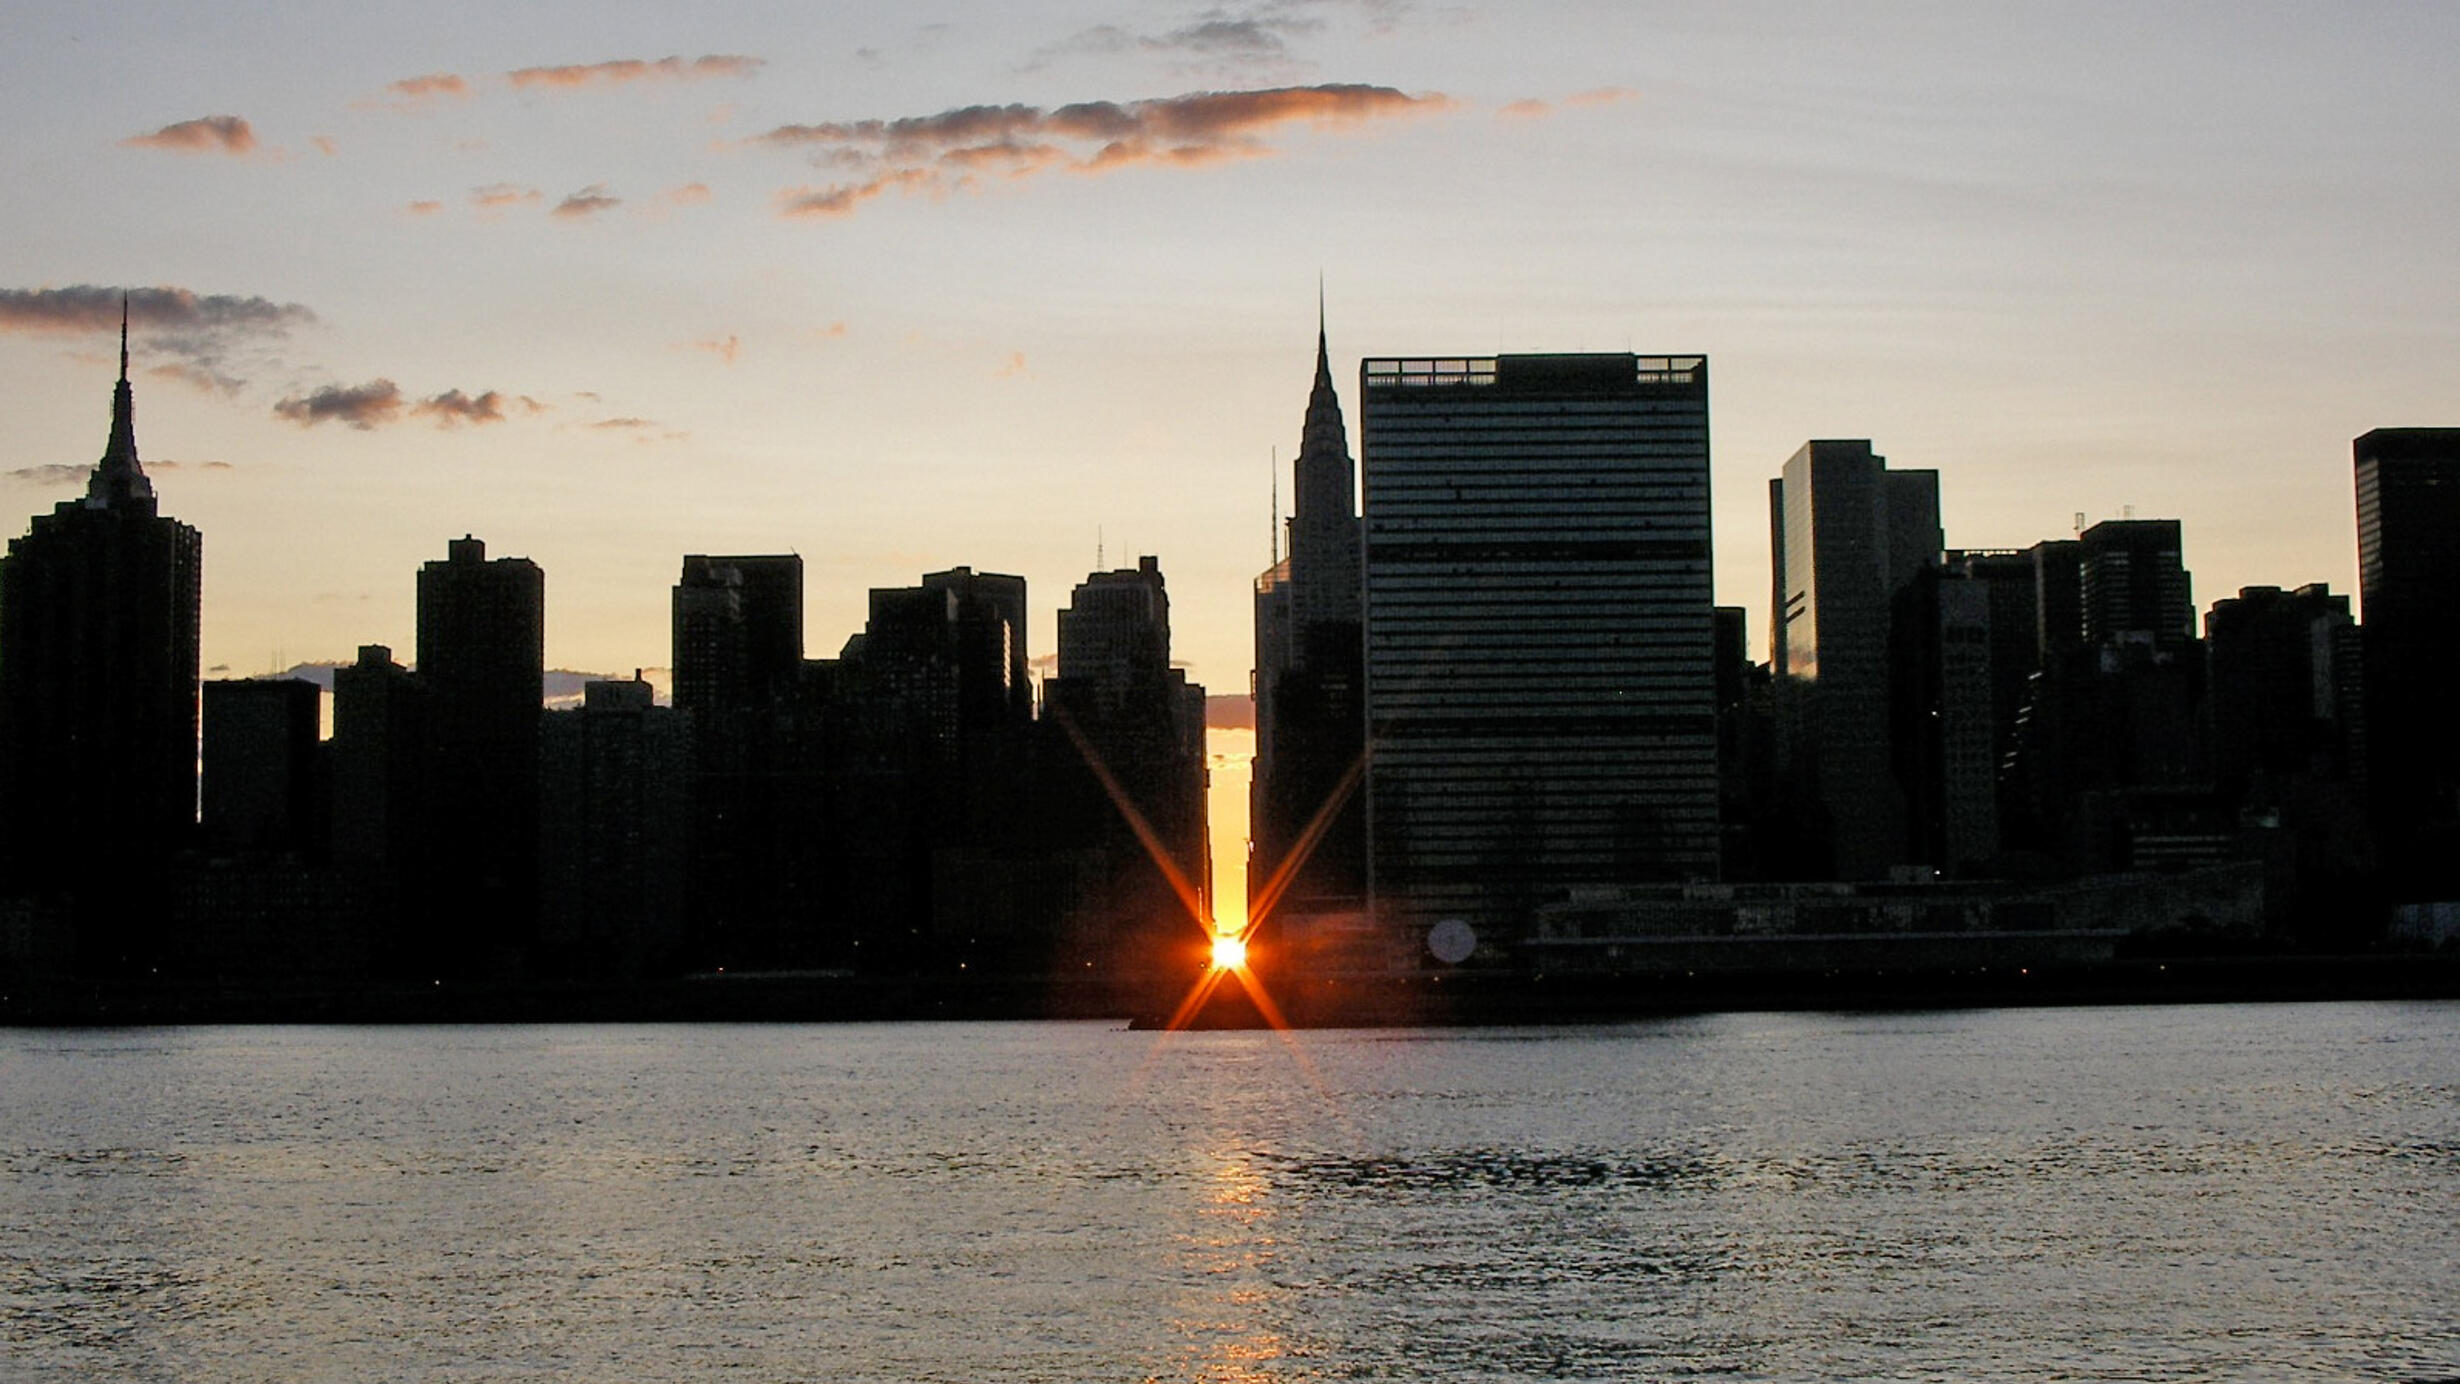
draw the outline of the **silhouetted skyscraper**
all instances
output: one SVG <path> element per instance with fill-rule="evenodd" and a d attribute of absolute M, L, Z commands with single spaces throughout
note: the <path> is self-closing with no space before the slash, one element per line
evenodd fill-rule
<path fill-rule="evenodd" d="M 2183 650 L 2195 640 L 2195 611 L 2189 574 L 2183 564 L 2181 523 L 2173 519 L 2125 519 L 2097 522 L 2078 536 L 2081 635 L 2085 643 L 2098 647 L 2138 641 L 2164 651 Z"/>
<path fill-rule="evenodd" d="M 0 849 L 7 857 L 6 887 L 20 893 L 78 900 L 84 911 L 76 947 L 84 963 L 110 968 L 142 964 L 152 947 L 161 872 L 195 827 L 201 542 L 196 529 L 159 514 L 155 492 L 136 455 L 125 321 L 110 436 L 83 495 L 37 517 L 0 562 Z"/>
<path fill-rule="evenodd" d="M 1069 606 L 1059 611 L 1057 675 L 1044 683 L 1045 718 L 1062 728 L 1059 740 L 1046 736 L 1056 773 L 1065 777 L 1053 793 L 1063 836 L 1101 848 L 1109 857 L 1113 888 L 1111 927 L 1118 954 L 1132 962 L 1149 946 L 1188 938 L 1186 917 L 1127 823 L 1128 809 L 1144 818 L 1162 852 L 1198 894 L 1208 892 L 1204 690 L 1170 665 L 1169 600 L 1158 560 L 1148 554 L 1135 568 L 1093 573 L 1073 589 Z M 1109 775 L 1125 800 L 1124 809 L 1097 787 L 1087 761 Z"/>
<path fill-rule="evenodd" d="M 1251 789 L 1250 906 L 1259 907 L 1265 887 L 1320 812 L 1329 809 L 1362 752 L 1364 735 L 1359 522 L 1355 507 L 1354 469 L 1320 320 L 1316 368 L 1294 469 L 1296 509 L 1288 525 L 1289 555 L 1256 581 L 1256 665 L 1254 689 L 1258 734 Z M 1354 904 L 1364 889 L 1364 803 L 1354 792 L 1327 825 L 1305 863 L 1283 887 L 1293 905 Z"/>
<path fill-rule="evenodd" d="M 1898 596 L 1942 557 L 1936 471 L 1891 471 L 1867 440 L 1806 442 L 1771 483 L 1772 544 L 1775 560 L 1775 607 L 1771 640 L 1773 670 L 1804 684 L 1800 738 L 1812 796 L 1824 812 L 1835 878 L 1881 878 L 1908 858 L 1906 803 L 1895 774 L 1890 665 L 1891 633 Z"/>
<path fill-rule="evenodd" d="M 803 566 L 799 555 L 716 556 L 687 554 L 672 598 L 674 705 L 697 716 L 777 704 L 793 693 L 804 657 Z"/>
<path fill-rule="evenodd" d="M 544 642 L 544 580 L 541 568 L 526 558 L 487 559 L 484 542 L 467 536 L 448 545 L 448 559 L 425 563 L 418 576 L 418 673 L 431 698 L 433 756 L 429 781 L 436 904 L 463 933 L 452 966 L 498 970 L 513 963 L 534 938 L 535 911 L 539 720 L 543 712 Z"/>
<path fill-rule="evenodd" d="M 1361 377 L 1366 663 L 1372 895 L 1378 910 L 1412 928 L 1458 917 L 1507 946 L 1540 905 L 1580 886 L 1715 876 L 1719 863 L 1710 535 L 1708 373 L 1704 357 L 1615 354 L 1365 360 Z"/>
<path fill-rule="evenodd" d="M 2418 869 L 2429 855 L 2442 858 L 2429 875 L 2396 885 L 2408 897 L 2426 897 L 2420 888 L 2448 889 L 2460 880 L 2450 849 L 2415 849 L 2401 843 L 2451 839 L 2450 825 L 2460 820 L 2460 721 L 2451 710 L 2460 689 L 2460 428 L 2384 428 L 2354 441 L 2360 581 L 2373 764 L 2370 780 L 2376 815 L 2396 849 L 2395 869 Z"/>

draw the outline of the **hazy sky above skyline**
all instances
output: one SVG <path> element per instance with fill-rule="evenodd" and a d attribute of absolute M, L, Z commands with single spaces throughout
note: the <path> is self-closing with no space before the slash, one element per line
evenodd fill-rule
<path fill-rule="evenodd" d="M 1894 465 L 1938 468 L 1950 545 L 2013 546 L 2067 533 L 2073 513 L 2181 517 L 2200 607 L 2246 583 L 2354 582 L 2348 439 L 2372 426 L 2455 424 L 2460 116 L 2442 68 L 2460 45 L 2460 10 L 2442 6 L 1513 5 L 1267 0 L 1247 5 L 185 7 L 18 2 L 0 21 L 6 198 L 0 228 L 0 505 L 22 518 L 74 492 L 106 437 L 116 302 L 72 287 L 176 289 L 138 299 L 138 439 L 165 509 L 205 533 L 205 661 L 219 676 L 413 642 L 413 571 L 465 530 L 547 569 L 550 663 L 610 671 L 668 661 L 668 592 L 684 552 L 800 551 L 807 561 L 808 652 L 827 657 L 862 623 L 865 591 L 961 562 L 1030 579 L 1034 654 L 1052 651 L 1052 611 L 1096 560 L 1159 554 L 1172 589 L 1178 656 L 1218 692 L 1246 687 L 1251 578 L 1265 563 L 1270 456 L 1294 451 L 1311 369 L 1319 271 L 1347 411 L 1360 355 L 1580 350 L 1710 355 L 1719 600 L 1767 614 L 1766 481 L 1805 437 L 1870 437 Z"/>

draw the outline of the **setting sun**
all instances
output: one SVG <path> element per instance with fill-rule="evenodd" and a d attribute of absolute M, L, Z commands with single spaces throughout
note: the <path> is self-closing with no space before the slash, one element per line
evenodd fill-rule
<path fill-rule="evenodd" d="M 1212 965 L 1219 970 L 1234 970 L 1243 967 L 1247 958 L 1247 948 L 1244 940 L 1234 934 L 1222 933 L 1214 937 L 1211 951 Z"/>

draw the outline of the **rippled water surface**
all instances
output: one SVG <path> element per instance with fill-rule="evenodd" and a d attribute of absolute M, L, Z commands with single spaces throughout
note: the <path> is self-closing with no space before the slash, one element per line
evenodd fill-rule
<path fill-rule="evenodd" d="M 1147 1036 L 1100 1025 L 292 1028 L 0 1032 L 0 1379 L 27 1380 L 1279 1380 L 1583 1378 L 2460 1378 L 2460 1004 L 1717 1016 L 1604 1029 Z"/>

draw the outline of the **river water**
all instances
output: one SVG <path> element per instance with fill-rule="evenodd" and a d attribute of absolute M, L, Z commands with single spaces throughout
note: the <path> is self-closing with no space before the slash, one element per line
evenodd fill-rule
<path fill-rule="evenodd" d="M 2460 1003 L 1704 1016 L 1603 1029 L 1147 1035 L 1100 1024 L 624 1027 L 256 1028 L 0 1032 L 0 1380 L 775 1380 L 2210 1379 L 2460 1378 Z"/>

